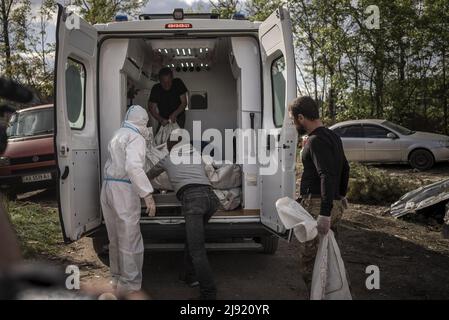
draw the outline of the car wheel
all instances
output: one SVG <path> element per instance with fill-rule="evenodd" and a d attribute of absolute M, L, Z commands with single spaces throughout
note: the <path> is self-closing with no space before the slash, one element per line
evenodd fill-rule
<path fill-rule="evenodd" d="M 100 261 L 107 266 L 109 266 L 109 256 L 107 248 L 108 240 L 107 238 L 101 237 L 93 237 L 92 239 L 93 247 Z"/>
<path fill-rule="evenodd" d="M 279 239 L 277 236 L 271 235 L 269 236 L 265 236 L 261 238 L 261 243 L 263 247 L 263 253 L 272 255 L 275 254 L 278 248 Z"/>
<path fill-rule="evenodd" d="M 418 149 L 413 151 L 410 155 L 409 160 L 411 166 L 419 170 L 427 170 L 433 167 L 433 166 L 435 162 L 434 158 L 431 152 L 428 151 L 423 149 Z"/>

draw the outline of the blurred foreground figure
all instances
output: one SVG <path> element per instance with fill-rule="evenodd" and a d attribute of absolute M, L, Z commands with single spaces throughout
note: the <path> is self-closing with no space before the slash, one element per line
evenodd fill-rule
<path fill-rule="evenodd" d="M 19 243 L 11 226 L 3 203 L 3 195 L 0 201 L 0 264 L 0 271 L 5 270 L 9 268 L 13 265 L 18 264 L 22 259 Z"/>

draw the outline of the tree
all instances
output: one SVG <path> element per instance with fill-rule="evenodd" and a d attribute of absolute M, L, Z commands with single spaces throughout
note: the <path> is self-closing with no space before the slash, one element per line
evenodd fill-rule
<path fill-rule="evenodd" d="M 287 0 L 247 0 L 245 3 L 245 10 L 248 14 L 250 21 L 264 21 L 272 13 L 278 8 L 287 3 Z"/>
<path fill-rule="evenodd" d="M 115 17 L 118 13 L 123 13 L 127 14 L 131 16 L 136 16 L 140 11 L 148 2 L 150 0 L 74 0 L 72 4 L 81 8 L 80 13 L 85 20 L 92 24 L 101 23 L 105 23 L 113 21 Z"/>
<path fill-rule="evenodd" d="M 29 0 L 1 0 L 0 12 L 1 32 L 1 49 L 4 54 L 4 58 L 2 62 L 3 66 L 3 72 L 6 77 L 11 78 L 13 77 L 12 68 L 12 53 L 16 45 L 21 45 L 24 33 L 23 31 L 26 23 L 26 12 L 29 12 L 31 5 Z"/>
<path fill-rule="evenodd" d="M 233 14 L 240 11 L 241 7 L 241 4 L 239 0 L 210 0 L 210 3 L 212 7 L 212 11 L 216 13 L 219 13 L 221 18 L 225 19 L 229 19 L 232 18 Z"/>

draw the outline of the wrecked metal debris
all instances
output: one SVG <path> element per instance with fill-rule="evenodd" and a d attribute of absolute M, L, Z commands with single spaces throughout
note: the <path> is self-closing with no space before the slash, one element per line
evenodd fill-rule
<path fill-rule="evenodd" d="M 403 216 L 410 213 L 416 213 L 416 211 L 426 208 L 446 200 L 449 200 L 449 179 L 448 179 L 425 186 L 419 188 L 409 192 L 401 197 L 398 201 L 391 205 L 390 210 L 391 215 L 396 218 Z"/>

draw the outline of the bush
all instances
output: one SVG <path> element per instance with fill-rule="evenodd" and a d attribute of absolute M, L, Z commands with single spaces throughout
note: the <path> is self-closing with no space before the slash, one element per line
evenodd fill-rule
<path fill-rule="evenodd" d="M 384 171 L 373 167 L 369 167 L 356 163 L 351 163 L 349 186 L 347 197 L 350 202 L 367 204 L 384 205 L 390 205 L 399 199 L 404 194 L 419 187 L 419 182 L 406 181 L 395 176 L 391 176 Z"/>

